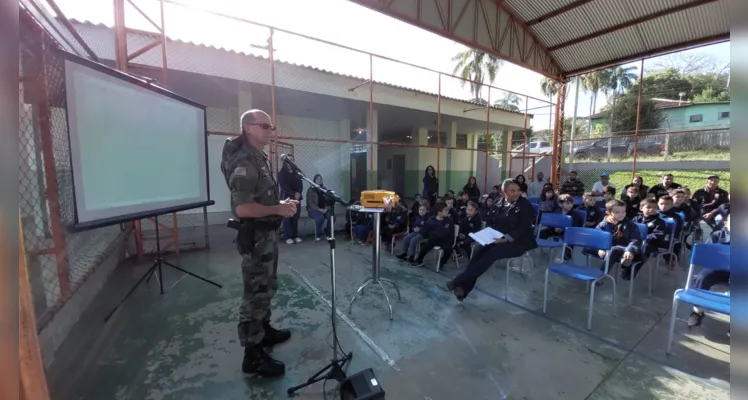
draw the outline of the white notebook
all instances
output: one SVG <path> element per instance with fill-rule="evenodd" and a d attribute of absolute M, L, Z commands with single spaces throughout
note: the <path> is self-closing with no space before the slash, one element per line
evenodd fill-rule
<path fill-rule="evenodd" d="M 482 246 L 485 246 L 492 243 L 496 240 L 504 237 L 504 234 L 489 227 L 487 227 L 480 231 L 474 233 L 470 233 L 469 236 L 479 244 Z"/>

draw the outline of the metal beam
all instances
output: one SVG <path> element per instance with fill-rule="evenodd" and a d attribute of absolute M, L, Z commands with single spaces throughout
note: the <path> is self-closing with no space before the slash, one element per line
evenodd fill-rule
<path fill-rule="evenodd" d="M 722 34 L 679 43 L 664 47 L 646 51 L 615 59 L 574 70 L 568 72 L 566 77 L 581 75 L 593 71 L 623 64 L 630 62 L 654 57 L 685 50 L 729 41 L 730 39 L 730 32 Z"/>
<path fill-rule="evenodd" d="M 564 71 L 545 46 L 513 11 L 500 0 L 348 0 L 355 3 L 445 37 L 470 47 L 496 56 L 502 59 L 539 73 L 555 80 L 561 80 Z"/>
<path fill-rule="evenodd" d="M 552 18 L 557 16 L 594 1 L 595 0 L 579 0 L 574 2 L 543 15 L 539 17 L 533 19 L 527 22 L 526 24 L 528 27 L 545 21 Z"/>
<path fill-rule="evenodd" d="M 582 36 L 577 38 L 548 48 L 551 52 L 580 43 L 614 32 L 655 19 L 668 15 L 686 10 L 695 7 L 711 3 L 718 0 L 695 0 L 689 3 L 683 4 L 673 7 L 619 24 L 610 27 L 605 29 Z"/>

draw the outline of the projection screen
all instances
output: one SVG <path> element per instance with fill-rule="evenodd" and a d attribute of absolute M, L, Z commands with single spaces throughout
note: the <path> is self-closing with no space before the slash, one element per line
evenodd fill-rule
<path fill-rule="evenodd" d="M 65 55 L 65 80 L 70 149 L 75 206 L 75 231 L 110 225 L 210 205 L 207 161 L 207 136 L 205 107 L 175 94 L 123 73 L 72 55 Z"/>

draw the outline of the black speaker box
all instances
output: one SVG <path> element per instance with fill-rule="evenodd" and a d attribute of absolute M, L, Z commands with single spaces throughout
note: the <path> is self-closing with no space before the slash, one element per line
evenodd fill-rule
<path fill-rule="evenodd" d="M 348 377 L 342 384 L 340 388 L 341 400 L 380 400 L 385 399 L 385 393 L 375 376 L 373 371 L 369 368 Z"/>

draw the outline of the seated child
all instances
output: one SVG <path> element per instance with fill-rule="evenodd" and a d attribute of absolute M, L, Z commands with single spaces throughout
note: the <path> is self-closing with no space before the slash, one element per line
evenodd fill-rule
<path fill-rule="evenodd" d="M 595 228 L 602 220 L 604 216 L 604 213 L 602 213 L 596 203 L 596 199 L 592 192 L 586 192 L 583 196 L 583 202 L 579 209 L 587 213 L 586 221 L 584 223 L 584 227 L 591 228 Z"/>
<path fill-rule="evenodd" d="M 559 212 L 565 215 L 569 215 L 571 218 L 573 227 L 582 227 L 584 223 L 578 214 L 573 212 L 574 204 L 573 197 L 568 194 L 563 194 L 558 197 Z M 545 227 L 539 231 L 539 239 L 563 238 L 564 230 L 563 228 L 555 228 Z M 564 257 L 565 260 L 570 260 L 572 255 L 572 247 L 567 247 Z"/>
<path fill-rule="evenodd" d="M 409 217 L 409 221 L 412 223 L 418 215 L 418 211 L 421 205 L 422 197 L 419 193 L 414 196 L 414 203 L 411 205 L 408 217 Z"/>
<path fill-rule="evenodd" d="M 353 228 L 354 235 L 359 244 L 365 244 L 368 237 L 369 232 L 373 229 L 373 214 L 369 213 L 360 213 L 360 217 L 355 221 Z"/>
<path fill-rule="evenodd" d="M 626 207 L 626 216 L 629 220 L 633 220 L 635 217 L 639 215 L 640 209 L 640 202 L 639 191 L 638 187 L 634 186 L 630 186 L 626 191 L 626 193 L 622 196 L 621 200 L 625 203 Z"/>
<path fill-rule="evenodd" d="M 394 234 L 403 233 L 407 228 L 407 209 L 403 204 L 399 204 L 394 207 L 392 212 L 385 214 L 382 219 L 383 223 L 381 227 L 381 234 L 383 243 L 387 245 L 391 243 Z"/>
<path fill-rule="evenodd" d="M 596 204 L 598 208 L 606 208 L 607 207 L 607 203 L 615 198 L 616 188 L 609 185 L 608 185 L 603 188 L 603 200 L 601 201 L 597 201 Z"/>
<path fill-rule="evenodd" d="M 661 217 L 674 219 L 675 223 L 675 231 L 674 240 L 678 240 L 680 236 L 680 233 L 683 228 L 683 220 L 672 207 L 674 202 L 672 197 L 668 195 L 663 195 L 658 201 L 658 205 Z M 665 260 L 670 262 L 670 270 L 672 271 L 676 266 L 676 260 L 667 254 L 663 256 Z M 676 254 L 680 254 L 681 246 L 679 242 L 674 245 L 673 252 Z M 669 235 L 666 235 L 666 249 L 670 244 L 670 239 Z"/>
<path fill-rule="evenodd" d="M 478 213 L 478 205 L 471 201 L 470 200 L 467 205 L 465 215 L 462 216 L 460 220 L 459 227 L 458 242 L 456 246 L 458 252 L 458 256 L 462 256 L 459 250 L 469 257 L 471 252 L 470 249 L 474 240 L 468 236 L 471 233 L 476 233 L 482 229 L 482 222 Z"/>
<path fill-rule="evenodd" d="M 541 213 L 546 212 L 555 212 L 559 210 L 558 199 L 552 187 L 545 187 L 539 199 L 539 209 Z"/>
<path fill-rule="evenodd" d="M 596 229 L 611 233 L 613 237 L 610 253 L 609 264 L 611 267 L 616 263 L 620 263 L 621 267 L 620 272 L 620 276 L 625 280 L 631 280 L 631 270 L 633 266 L 636 275 L 642 264 L 643 258 L 640 252 L 641 238 L 638 229 L 634 223 L 626 219 L 626 205 L 620 200 L 615 199 L 610 201 L 606 204 L 606 215 Z M 583 253 L 587 255 L 597 256 L 601 259 L 605 258 L 608 253 L 604 250 L 594 251 L 586 248 Z"/>
<path fill-rule="evenodd" d="M 494 185 L 490 194 L 489 193 L 489 197 L 493 198 L 495 203 L 497 198 L 501 197 L 501 190 L 499 185 Z"/>
<path fill-rule="evenodd" d="M 459 218 L 465 215 L 465 210 L 466 212 L 467 205 L 470 200 L 469 198 L 469 194 L 466 192 L 461 192 L 455 204 L 455 208 L 457 212 Z"/>
<path fill-rule="evenodd" d="M 486 195 L 483 196 L 486 196 L 484 203 L 480 208 L 479 211 L 480 217 L 482 221 L 487 221 L 487 217 L 489 212 L 492 208 L 494 203 L 494 198 Z"/>
<path fill-rule="evenodd" d="M 667 243 L 666 238 L 666 226 L 665 221 L 659 216 L 657 202 L 652 198 L 648 198 L 640 201 L 640 208 L 641 214 L 635 217 L 632 222 L 644 224 L 647 226 L 647 237 L 642 239 L 641 253 L 644 259 L 644 261 L 656 253 L 657 249 L 666 247 Z"/>
<path fill-rule="evenodd" d="M 440 246 L 443 251 L 443 255 L 440 264 L 443 265 L 449 260 L 452 252 L 452 247 L 454 240 L 454 225 L 449 216 L 449 208 L 445 202 L 437 202 L 434 207 L 435 215 L 425 223 L 420 233 L 427 242 L 422 244 L 419 253 L 410 265 L 414 267 L 422 266 L 424 258 L 428 252 L 436 246 Z"/>
<path fill-rule="evenodd" d="M 446 197 L 445 196 L 444 201 L 449 209 L 449 217 L 453 224 L 456 224 L 458 220 L 458 212 L 455 208 L 454 203 L 455 203 L 454 198 L 450 197 Z"/>
<path fill-rule="evenodd" d="M 402 253 L 397 256 L 400 260 L 406 260 L 413 263 L 417 244 L 424 240 L 421 234 L 421 230 L 428 219 L 428 206 L 422 205 L 419 208 L 418 215 L 411 227 L 411 232 L 404 236 L 402 241 L 403 245 Z"/>
<path fill-rule="evenodd" d="M 698 275 L 695 284 L 696 288 L 704 290 L 710 290 L 713 286 L 718 285 L 729 286 L 730 280 L 730 271 L 718 271 L 707 269 L 702 269 Z M 730 218 L 728 213 L 721 229 L 713 231 L 710 237 L 712 243 L 730 245 Z M 688 321 L 689 328 L 701 325 L 702 320 L 704 316 L 704 311 L 699 307 L 694 307 Z"/>
<path fill-rule="evenodd" d="M 687 195 L 685 190 L 681 189 L 675 189 L 670 192 L 670 194 L 673 199 L 673 208 L 674 212 L 679 212 L 683 213 L 685 217 L 684 221 L 684 229 L 690 232 L 694 222 L 698 220 L 700 216 L 687 200 Z"/>

